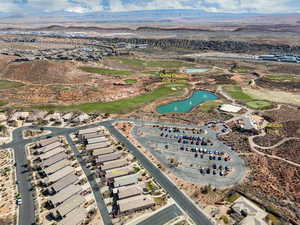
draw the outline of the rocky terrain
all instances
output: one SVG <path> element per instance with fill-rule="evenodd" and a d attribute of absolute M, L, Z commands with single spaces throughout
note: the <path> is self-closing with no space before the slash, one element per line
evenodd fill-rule
<path fill-rule="evenodd" d="M 299 193 L 299 182 L 300 176 L 298 168 L 284 162 L 278 160 L 265 158 L 259 155 L 249 155 L 244 157 L 251 170 L 249 175 L 244 183 L 239 186 L 239 190 L 246 194 L 248 196 L 256 200 L 260 203 L 265 206 L 267 210 L 278 215 L 282 215 L 294 224 L 299 224 L 300 220 L 300 215 L 299 210 L 300 206 L 299 201 L 300 196 Z"/>
<path fill-rule="evenodd" d="M 256 80 L 256 84 L 259 86 L 266 88 L 274 88 L 282 90 L 291 91 L 292 91 L 296 92 L 300 90 L 300 79 L 299 77 L 299 81 L 283 81 L 285 82 L 279 81 L 274 81 L 267 79 L 263 78 L 259 78 L 261 79 Z"/>
<path fill-rule="evenodd" d="M 127 42 L 133 44 L 147 44 L 152 47 L 165 49 L 172 48 L 186 49 L 206 51 L 232 52 L 237 53 L 250 53 L 273 52 L 284 52 L 289 53 L 291 52 L 296 53 L 300 53 L 300 46 L 280 45 L 262 44 L 245 42 L 237 41 L 230 41 L 208 40 L 199 40 L 177 39 L 147 39 L 133 38 L 129 39 L 121 38 L 116 38 L 111 41 L 118 42 Z"/>
<path fill-rule="evenodd" d="M 300 153 L 299 155 L 300 147 L 300 139 L 298 140 L 290 140 L 285 142 L 279 146 L 275 148 L 269 149 L 258 149 L 259 151 L 272 155 L 278 156 L 280 157 L 296 163 L 300 164 Z"/>
<path fill-rule="evenodd" d="M 2 79 L 16 80 L 23 82 L 29 82 L 35 84 L 52 84 L 56 83 L 65 84 L 83 82 L 82 78 L 74 77 L 67 74 L 73 70 L 71 69 L 75 64 L 71 62 L 67 63 L 51 61 L 41 60 L 40 61 L 17 63 L 8 63 L 2 71 L 2 76 L 1 74 Z"/>

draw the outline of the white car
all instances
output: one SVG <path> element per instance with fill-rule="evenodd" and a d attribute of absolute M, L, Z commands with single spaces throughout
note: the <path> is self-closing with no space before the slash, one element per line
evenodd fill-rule
<path fill-rule="evenodd" d="M 22 205 L 22 199 L 17 199 L 16 203 L 17 201 L 17 205 Z"/>

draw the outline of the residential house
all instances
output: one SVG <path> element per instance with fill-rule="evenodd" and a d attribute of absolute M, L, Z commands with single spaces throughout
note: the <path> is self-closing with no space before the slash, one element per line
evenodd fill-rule
<path fill-rule="evenodd" d="M 42 168 L 46 168 L 54 164 L 55 164 L 55 163 L 68 158 L 67 154 L 65 152 L 61 152 L 61 153 L 55 155 L 49 158 L 42 161 L 40 165 Z"/>
<path fill-rule="evenodd" d="M 82 190 L 82 188 L 78 185 L 76 185 L 72 184 L 68 186 L 49 198 L 49 204 L 54 207 L 58 207 L 57 206 L 65 201 L 71 197 L 76 194 L 79 194 Z"/>
<path fill-rule="evenodd" d="M 57 193 L 65 188 L 70 185 L 73 184 L 77 183 L 79 181 L 77 176 L 72 173 L 70 173 L 57 181 L 48 188 L 49 192 L 52 193 Z"/>

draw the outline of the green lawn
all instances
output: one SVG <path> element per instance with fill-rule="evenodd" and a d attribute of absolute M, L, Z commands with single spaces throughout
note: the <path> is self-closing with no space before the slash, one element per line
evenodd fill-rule
<path fill-rule="evenodd" d="M 246 73 L 250 72 L 250 70 L 245 68 L 237 68 L 233 70 L 233 72 L 238 73 Z"/>
<path fill-rule="evenodd" d="M 62 105 L 53 105 L 37 106 L 32 108 L 36 108 L 46 110 L 70 111 L 78 110 L 85 112 L 98 112 L 118 114 L 128 113 L 144 106 L 160 98 L 168 96 L 180 95 L 184 89 L 188 85 L 185 83 L 169 83 L 160 86 L 153 91 L 149 93 L 130 98 L 109 102 L 102 102 L 88 103 L 77 105 L 64 106 Z"/>
<path fill-rule="evenodd" d="M 159 76 L 159 71 L 145 71 L 147 72 L 143 72 L 143 74 L 157 76 Z"/>
<path fill-rule="evenodd" d="M 227 94 L 234 99 L 235 99 L 243 103 L 244 103 L 255 100 L 250 96 L 243 92 L 243 91 L 240 86 L 234 85 L 227 85 L 229 86 L 224 86 L 224 89 Z"/>
<path fill-rule="evenodd" d="M 114 58 L 124 64 L 125 64 L 133 66 L 139 66 L 137 67 L 145 66 L 145 62 L 146 61 L 137 59 L 129 58 Z"/>
<path fill-rule="evenodd" d="M 20 82 L 11 81 L 5 80 L 0 80 L 0 89 L 7 89 L 20 87 L 25 85 L 24 84 Z"/>
<path fill-rule="evenodd" d="M 296 76 L 284 75 L 270 75 L 266 76 L 266 79 L 274 81 L 300 81 L 300 76 Z"/>
<path fill-rule="evenodd" d="M 133 84 L 137 83 L 137 80 L 135 79 L 127 79 L 123 81 L 127 84 Z"/>
<path fill-rule="evenodd" d="M 281 225 L 282 224 L 280 220 L 278 218 L 271 214 L 268 214 L 266 217 L 266 219 L 267 221 L 272 223 L 272 225 Z"/>
<path fill-rule="evenodd" d="M 124 64 L 141 67 L 153 67 L 172 68 L 177 68 L 185 66 L 189 66 L 192 64 L 181 61 L 166 61 L 162 60 L 156 61 L 147 61 L 139 59 L 129 58 L 115 58 L 119 61 Z"/>
<path fill-rule="evenodd" d="M 273 105 L 272 104 L 270 101 L 263 100 L 259 100 L 259 98 L 255 98 L 244 92 L 240 86 L 236 85 L 227 85 L 229 86 L 224 86 L 224 91 L 232 98 L 246 105 L 251 108 L 255 109 L 260 110 L 264 109 L 269 108 Z"/>
<path fill-rule="evenodd" d="M 94 67 L 82 66 L 84 67 L 79 67 L 80 70 L 91 73 L 95 73 L 103 75 L 107 75 L 112 76 L 110 75 L 116 76 L 120 75 L 123 76 L 130 75 L 134 72 L 130 71 L 124 70 L 115 70 L 102 68 Z"/>
<path fill-rule="evenodd" d="M 251 101 L 246 103 L 246 105 L 250 107 L 251 108 L 255 109 L 260 110 L 268 108 L 272 106 L 272 103 L 267 101 L 257 100 L 255 101 Z"/>
<path fill-rule="evenodd" d="M 214 100 L 216 101 L 210 101 L 202 103 L 199 107 L 200 110 L 206 112 L 210 112 L 221 105 L 225 103 L 224 102 L 219 100 Z"/>
<path fill-rule="evenodd" d="M 230 197 L 225 198 L 225 201 L 232 203 L 236 200 L 241 196 L 239 193 L 235 193 L 229 196 Z"/>
<path fill-rule="evenodd" d="M 4 106 L 4 105 L 8 104 L 8 102 L 3 100 L 0 100 L 0 107 Z"/>

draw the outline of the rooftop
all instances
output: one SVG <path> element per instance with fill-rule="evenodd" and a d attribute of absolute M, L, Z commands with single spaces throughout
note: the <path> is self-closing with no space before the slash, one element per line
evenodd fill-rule
<path fill-rule="evenodd" d="M 63 189 L 68 186 L 77 182 L 78 181 L 78 177 L 75 175 L 71 173 L 67 175 L 60 179 L 56 182 L 50 186 L 50 188 L 57 192 L 61 191 Z"/>
<path fill-rule="evenodd" d="M 55 182 L 69 174 L 74 172 L 74 168 L 70 166 L 67 166 L 63 168 L 52 174 L 45 178 L 45 179 L 48 183 L 51 182 Z"/>
<path fill-rule="evenodd" d="M 52 149 L 52 150 L 40 155 L 39 157 L 43 160 L 47 159 L 57 154 L 65 151 L 65 149 L 61 147 L 59 147 Z"/>
<path fill-rule="evenodd" d="M 78 194 L 76 194 L 64 202 L 56 208 L 56 211 L 63 217 L 69 213 L 73 210 L 78 207 L 83 203 L 85 202 L 85 198 Z"/>
<path fill-rule="evenodd" d="M 104 137 L 102 136 L 104 135 L 99 132 L 94 132 L 96 133 L 91 133 L 82 135 L 82 138 L 88 139 L 91 138 Z"/>
<path fill-rule="evenodd" d="M 114 186 L 116 187 L 125 186 L 127 185 L 134 184 L 138 183 L 139 174 L 136 173 L 136 174 L 129 175 L 121 177 L 115 178 L 114 181 Z"/>
<path fill-rule="evenodd" d="M 59 141 L 59 139 L 56 135 L 56 137 L 54 137 L 42 140 L 37 143 L 39 146 L 43 147 L 57 141 Z"/>
<path fill-rule="evenodd" d="M 101 130 L 100 127 L 96 127 L 94 128 L 90 128 L 82 130 L 79 130 L 78 133 L 79 135 L 90 134 L 88 133 L 93 133 L 97 132 Z"/>
<path fill-rule="evenodd" d="M 52 157 L 45 160 L 41 163 L 41 166 L 45 168 L 46 167 L 53 165 L 55 163 L 64 159 L 67 159 L 67 156 L 65 152 L 60 152 L 62 153 L 57 154 Z"/>
<path fill-rule="evenodd" d="M 91 150 L 95 149 L 104 148 L 109 146 L 112 144 L 109 142 L 101 142 L 99 143 L 89 144 L 86 146 L 86 150 Z"/>
<path fill-rule="evenodd" d="M 252 218 L 246 220 L 248 221 L 249 220 L 256 221 L 254 220 L 260 221 L 264 219 L 267 215 L 267 213 L 266 212 L 251 201 L 246 198 L 242 196 L 240 196 L 237 200 L 236 199 L 231 207 L 234 211 L 240 214 L 244 211 L 247 215 L 247 217 L 254 217 L 251 219 Z M 252 219 L 254 218 L 255 220 Z M 257 223 L 260 224 L 262 223 Z M 256 224 L 255 222 L 254 224 Z"/>
<path fill-rule="evenodd" d="M 64 219 L 59 222 L 58 225 L 76 225 L 81 224 L 84 219 L 85 219 L 87 212 L 84 208 L 81 207 L 74 210 L 68 214 L 67 215 Z"/>
<path fill-rule="evenodd" d="M 77 193 L 78 193 L 82 190 L 80 186 L 72 184 L 63 189 L 59 192 L 53 196 L 51 196 L 49 200 L 51 201 L 54 206 L 55 206 L 59 203 L 61 203 L 65 201 Z"/>
<path fill-rule="evenodd" d="M 220 108 L 221 111 L 236 113 L 240 111 L 242 109 L 241 107 L 229 104 L 223 104 Z"/>
<path fill-rule="evenodd" d="M 107 170 L 121 167 L 126 166 L 128 164 L 127 160 L 123 159 L 119 159 L 121 160 L 117 160 L 106 162 L 105 161 L 101 167 L 102 170 Z"/>
<path fill-rule="evenodd" d="M 61 146 L 61 143 L 58 141 L 54 141 L 56 142 L 53 142 L 37 150 L 41 153 L 45 153 L 51 150 L 60 146 Z"/>
<path fill-rule="evenodd" d="M 104 142 L 108 142 L 108 139 L 106 137 L 102 136 L 103 137 L 88 138 L 87 140 L 88 144 L 91 144 Z"/>
<path fill-rule="evenodd" d="M 97 162 L 103 163 L 102 162 L 112 161 L 120 158 L 121 157 L 121 153 L 119 152 L 114 152 L 114 153 L 103 155 L 102 155 L 97 158 Z"/>
<path fill-rule="evenodd" d="M 97 156 L 113 153 L 114 151 L 114 147 L 111 146 L 111 147 L 106 148 L 94 149 L 92 154 L 94 155 L 92 156 Z"/>
<path fill-rule="evenodd" d="M 132 168 L 130 167 L 123 167 L 121 168 L 114 169 L 110 170 L 107 170 L 106 173 L 105 177 L 108 179 L 113 178 L 124 176 L 130 174 L 134 172 Z"/>
<path fill-rule="evenodd" d="M 63 160 L 59 161 L 52 165 L 44 169 L 44 172 L 47 174 L 51 174 L 69 165 L 69 161 L 67 160 Z"/>
<path fill-rule="evenodd" d="M 138 195 L 140 196 L 137 196 L 125 199 L 119 200 L 118 202 L 121 214 L 122 213 L 129 211 L 135 210 L 146 207 L 150 207 L 155 204 L 153 200 L 152 199 L 147 197 L 143 195 Z"/>
<path fill-rule="evenodd" d="M 114 193 L 118 193 L 119 200 L 120 199 L 122 199 L 138 195 L 142 194 L 142 188 L 138 185 L 135 184 L 133 185 L 123 187 L 115 188 L 113 190 Z"/>

